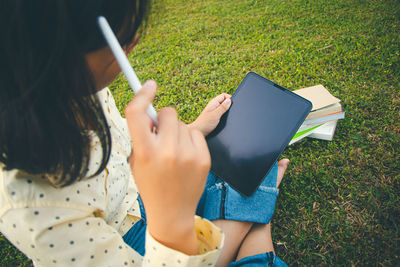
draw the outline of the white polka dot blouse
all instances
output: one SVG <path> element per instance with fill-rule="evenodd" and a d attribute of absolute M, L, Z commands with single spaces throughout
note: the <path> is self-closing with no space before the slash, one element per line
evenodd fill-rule
<path fill-rule="evenodd" d="M 138 192 L 127 159 L 131 151 L 130 138 L 125 119 L 121 117 L 114 100 L 107 87 L 97 93 L 109 125 L 112 138 L 112 149 L 110 159 L 105 170 L 97 176 L 85 179 L 63 188 L 55 188 L 48 183 L 45 175 L 31 175 L 18 170 L 5 171 L 0 164 L 0 231 L 11 243 L 31 259 L 35 266 L 214 266 L 219 255 L 224 237 L 220 230 L 209 221 L 196 217 L 195 221 L 199 247 L 199 255 L 189 256 L 158 243 L 147 231 L 146 236 L 146 251 L 144 258 L 123 242 L 122 237 L 141 217 L 138 201 Z M 97 171 L 102 154 L 99 142 L 93 136 L 88 178 Z"/>

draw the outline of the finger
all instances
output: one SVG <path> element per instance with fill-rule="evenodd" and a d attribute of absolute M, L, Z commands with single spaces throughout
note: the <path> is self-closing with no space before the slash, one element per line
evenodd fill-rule
<path fill-rule="evenodd" d="M 219 95 L 214 98 L 215 99 L 220 103 L 222 103 L 225 99 L 230 98 L 231 98 L 231 95 L 230 95 L 226 93 L 223 93 Z"/>
<path fill-rule="evenodd" d="M 146 111 L 148 107 L 151 103 L 154 98 L 157 86 L 154 81 L 147 81 L 143 86 L 143 87 L 130 103 L 126 106 L 125 111 L 125 117 L 126 117 L 129 130 L 133 143 L 136 143 L 134 139 L 139 139 L 143 142 L 147 141 L 150 136 L 152 129 L 152 123 L 151 118 L 147 115 Z"/>
<path fill-rule="evenodd" d="M 152 80 L 148 80 L 143 84 L 142 89 L 138 92 L 134 98 L 134 100 L 133 104 L 140 110 L 144 112 L 145 112 L 153 100 L 155 96 L 157 88 L 157 86 L 156 82 Z"/>
<path fill-rule="evenodd" d="M 277 188 L 278 188 L 283 178 L 285 172 L 290 161 L 288 160 L 290 159 L 283 159 L 278 162 L 277 183 Z"/>
<path fill-rule="evenodd" d="M 216 117 L 220 118 L 230 107 L 232 102 L 230 98 L 226 98 L 213 112 L 215 113 Z"/>
<path fill-rule="evenodd" d="M 224 100 L 232 98 L 230 97 L 232 96 L 226 93 L 222 93 L 214 98 L 207 104 L 205 109 L 209 111 L 211 111 L 218 107 L 218 106 L 224 102 Z"/>
<path fill-rule="evenodd" d="M 217 96 L 213 99 L 217 101 L 219 102 L 217 103 L 222 103 L 225 99 L 225 98 L 224 94 L 221 94 Z"/>
<path fill-rule="evenodd" d="M 211 111 L 218 107 L 220 104 L 218 100 L 218 99 L 215 98 L 211 100 L 206 106 L 204 110 L 207 111 Z"/>
<path fill-rule="evenodd" d="M 175 149 L 178 143 L 179 133 L 179 122 L 176 110 L 170 107 L 165 108 L 161 109 L 158 115 L 159 122 L 157 132 L 158 130 L 158 134 L 160 141 L 163 145 L 169 147 L 166 149 Z"/>

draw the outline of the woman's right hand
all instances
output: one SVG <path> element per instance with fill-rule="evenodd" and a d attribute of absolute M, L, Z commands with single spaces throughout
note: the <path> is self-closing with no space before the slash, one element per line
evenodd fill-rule
<path fill-rule="evenodd" d="M 131 168 L 142 199 L 145 206 L 149 233 L 157 240 L 167 246 L 181 251 L 187 254 L 197 254 L 197 241 L 194 226 L 194 217 L 197 204 L 204 189 L 206 179 L 211 163 L 209 151 L 204 137 L 200 131 L 190 128 L 184 123 L 179 121 L 175 110 L 171 108 L 163 108 L 158 115 L 159 122 L 157 130 L 153 132 L 153 124 L 146 112 L 147 108 L 154 98 L 157 86 L 154 81 L 147 81 L 141 90 L 125 109 L 125 113 L 132 141 L 134 154 L 130 159 Z"/>

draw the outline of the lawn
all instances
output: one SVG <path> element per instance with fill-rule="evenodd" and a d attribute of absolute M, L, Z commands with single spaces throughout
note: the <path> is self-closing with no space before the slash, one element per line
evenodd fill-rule
<path fill-rule="evenodd" d="M 393 266 L 400 265 L 400 107 L 400 0 L 359 1 L 351 0 L 286 0 L 255 1 L 243 0 L 199 1 L 168 0 L 155 5 L 145 34 L 129 58 L 141 80 L 155 79 L 160 87 L 154 102 L 156 109 L 174 105 L 183 121 L 189 122 L 195 119 L 209 99 L 224 91 L 232 94 L 247 72 L 254 71 L 279 84 L 293 90 L 322 83 L 332 94 L 341 99 L 346 112 L 346 118 L 339 121 L 333 142 L 307 139 L 287 148 L 283 154 L 291 163 L 281 186 L 272 229 L 277 254 L 290 265 L 320 265 Z M 30 262 L 1 236 L 0 266 L 29 266 Z M 122 76 L 110 85 L 121 112 L 133 95 Z"/>

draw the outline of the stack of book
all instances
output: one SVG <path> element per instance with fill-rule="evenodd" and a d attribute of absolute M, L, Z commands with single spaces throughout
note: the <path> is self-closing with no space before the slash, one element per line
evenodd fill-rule
<path fill-rule="evenodd" d="M 344 119 L 345 113 L 340 103 L 340 99 L 337 98 L 330 94 L 328 90 L 323 85 L 318 85 L 314 86 L 292 91 L 295 93 L 309 100 L 313 104 L 313 108 L 297 132 L 292 139 L 289 145 L 299 141 L 306 137 L 314 138 L 331 141 L 333 139 L 338 119 Z"/>

